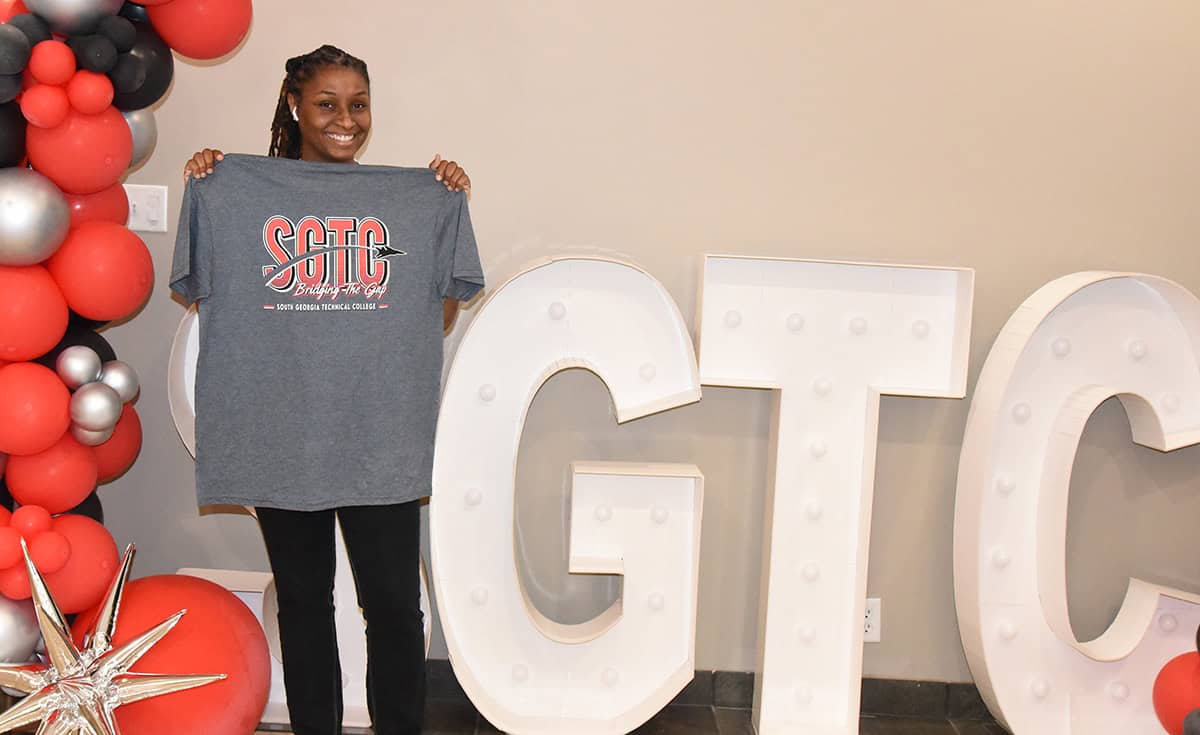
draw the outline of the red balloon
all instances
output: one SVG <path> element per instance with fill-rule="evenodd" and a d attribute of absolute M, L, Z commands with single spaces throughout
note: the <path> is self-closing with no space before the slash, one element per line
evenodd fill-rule
<path fill-rule="evenodd" d="M 138 414 L 131 403 L 126 403 L 123 407 L 122 414 L 115 426 L 112 436 L 103 443 L 92 448 L 98 468 L 98 481 L 102 483 L 110 482 L 126 472 L 135 461 L 142 445 L 142 428 Z"/>
<path fill-rule="evenodd" d="M 1162 668 L 1155 681 L 1152 693 L 1152 699 L 1155 712 L 1162 726 L 1172 735 L 1182 735 L 1184 718 L 1194 709 L 1200 707 L 1200 654 L 1193 651 L 1178 656 L 1170 661 Z"/>
<path fill-rule="evenodd" d="M 0 527 L 0 570 L 8 568 L 21 562 L 23 558 L 20 543 L 22 536 L 17 529 L 5 525 Z"/>
<path fill-rule="evenodd" d="M 28 508 L 42 507 L 46 516 L 46 526 L 37 532 L 49 530 L 49 514 L 66 512 L 80 504 L 96 488 L 98 472 L 97 464 L 91 448 L 78 442 L 68 431 L 49 449 L 38 454 L 11 458 L 7 472 L 7 483 L 13 498 L 23 506 L 14 513 L 14 519 Z M 33 536 L 27 535 L 29 541 Z"/>
<path fill-rule="evenodd" d="M 246 35 L 250 28 L 252 17 L 252 0 L 172 0 L 165 3 L 148 7 L 148 14 L 152 25 L 169 47 L 183 55 L 197 59 L 214 59 L 233 51 Z"/>
<path fill-rule="evenodd" d="M 93 221 L 107 221 L 122 225 L 127 222 L 129 213 L 129 204 L 126 191 L 122 183 L 117 183 L 95 194 L 66 195 L 70 211 L 70 224 L 73 229 L 84 222 Z"/>
<path fill-rule="evenodd" d="M 2 506 L 0 506 L 0 528 L 9 525 L 13 512 Z M 3 474 L 3 468 L 4 462 L 0 462 L 0 478 Z M 0 565 L 1 569 L 5 565 Z"/>
<path fill-rule="evenodd" d="M 22 557 L 22 561 L 0 572 L 0 593 L 12 600 L 21 600 L 31 598 L 31 592 L 28 574 Z"/>
<path fill-rule="evenodd" d="M 68 112 L 65 122 L 56 128 L 48 129 L 32 127 L 27 132 L 27 152 L 34 169 L 47 176 L 65 192 L 75 194 L 86 194 L 98 192 L 116 183 L 132 161 L 133 140 L 129 125 L 117 109 L 110 106 L 98 115 L 86 115 L 73 110 Z"/>
<path fill-rule="evenodd" d="M 52 447 L 70 426 L 69 406 L 70 393 L 59 377 L 51 370 L 35 363 L 16 363 L 0 369 L 0 452 L 12 455 L 36 454 Z"/>
<path fill-rule="evenodd" d="M 98 114 L 102 112 L 112 104 L 114 93 L 113 86 L 107 75 L 85 70 L 79 70 L 75 74 L 67 85 L 67 95 L 71 106 L 78 111 L 85 114 Z"/>
<path fill-rule="evenodd" d="M 120 729 L 126 735 L 158 735 L 169 721 L 171 735 L 210 735 L 214 733 L 250 733 L 255 730 L 266 705 L 270 680 L 270 657 L 264 632 L 254 614 L 233 593 L 207 580 L 181 575 L 161 575 L 134 580 L 125 587 L 113 642 L 119 646 L 183 609 L 187 611 L 175 628 L 133 666 L 135 672 L 169 674 L 227 674 L 227 679 L 204 686 L 123 706 L 115 711 Z M 79 617 L 72 631 L 78 643 L 95 620 L 95 610 Z"/>
<path fill-rule="evenodd" d="M 13 17 L 13 16 L 29 12 L 22 0 L 0 0 L 0 22 L 5 22 Z"/>
<path fill-rule="evenodd" d="M 27 71 L 38 82 L 49 85 L 64 85 L 71 79 L 76 69 L 76 57 L 67 44 L 56 40 L 47 40 L 39 43 L 33 47 Z"/>
<path fill-rule="evenodd" d="M 70 110 L 70 104 L 66 91 L 61 87 L 43 84 L 38 84 L 22 92 L 20 104 L 22 113 L 31 126 L 35 126 L 39 128 L 53 128 L 62 124 Z"/>
<path fill-rule="evenodd" d="M 27 543 L 31 542 L 35 537 L 51 530 L 52 526 L 52 518 L 50 514 L 45 508 L 34 505 L 24 505 L 13 511 L 9 526 L 16 530 Z"/>
<path fill-rule="evenodd" d="M 84 223 L 70 232 L 62 245 L 45 264 L 62 292 L 70 309 L 86 318 L 99 321 L 110 321 L 122 319 L 136 312 L 146 301 L 153 285 L 154 273 L 150 254 L 142 240 L 126 227 L 111 222 L 93 221 Z"/>
<path fill-rule="evenodd" d="M 66 514 L 54 518 L 53 530 L 65 536 L 70 546 L 71 552 L 66 565 L 57 572 L 45 576 L 47 584 L 61 611 L 66 614 L 78 613 L 99 604 L 117 571 L 119 563 L 116 545 L 107 529 L 92 519 L 82 515 Z"/>
<path fill-rule="evenodd" d="M 35 537 L 29 544 L 29 555 L 35 566 L 43 575 L 58 572 L 66 565 L 71 553 L 71 547 L 65 536 L 55 531 L 47 531 Z"/>
<path fill-rule="evenodd" d="M 30 360 L 41 356 L 53 348 L 65 334 L 69 318 L 66 300 L 49 272 L 41 265 L 27 266 L 0 266 L 0 358 L 12 362 Z"/>

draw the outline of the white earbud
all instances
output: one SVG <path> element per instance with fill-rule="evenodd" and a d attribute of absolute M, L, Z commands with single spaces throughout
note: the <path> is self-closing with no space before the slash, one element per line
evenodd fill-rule
<path fill-rule="evenodd" d="M 298 122 L 299 120 L 297 109 L 296 107 L 292 107 L 291 112 L 292 110 L 292 116 L 294 121 Z"/>

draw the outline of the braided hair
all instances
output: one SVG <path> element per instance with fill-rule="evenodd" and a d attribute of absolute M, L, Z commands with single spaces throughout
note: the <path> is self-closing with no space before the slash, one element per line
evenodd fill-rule
<path fill-rule="evenodd" d="M 335 66 L 345 67 L 358 72 L 370 86 L 369 76 L 365 62 L 336 47 L 327 44 L 309 53 L 288 59 L 286 63 L 286 75 L 283 81 L 271 130 L 271 142 L 268 155 L 296 159 L 300 158 L 301 138 L 298 122 L 294 120 L 288 102 L 288 94 L 299 99 L 301 86 L 322 69 Z"/>

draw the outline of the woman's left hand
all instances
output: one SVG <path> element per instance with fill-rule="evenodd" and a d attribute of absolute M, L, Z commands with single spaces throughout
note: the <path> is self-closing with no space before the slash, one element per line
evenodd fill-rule
<path fill-rule="evenodd" d="M 471 185 L 470 179 L 464 170 L 454 161 L 444 161 L 438 153 L 428 166 L 437 174 L 436 179 L 444 184 L 450 191 L 466 191 L 469 196 Z"/>

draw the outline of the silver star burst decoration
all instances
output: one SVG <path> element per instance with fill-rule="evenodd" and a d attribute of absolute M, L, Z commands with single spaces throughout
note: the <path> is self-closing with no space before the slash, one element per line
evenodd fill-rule
<path fill-rule="evenodd" d="M 201 686 L 227 678 L 223 675 L 167 675 L 132 673 L 128 670 L 172 629 L 187 611 L 182 610 L 148 631 L 117 648 L 112 643 L 121 599 L 134 557 L 134 545 L 127 547 L 119 571 L 113 580 L 93 627 L 84 640 L 82 649 L 76 647 L 66 622 L 49 592 L 44 580 L 34 566 L 22 541 L 36 615 L 50 664 L 0 665 L 0 685 L 28 695 L 0 716 L 0 733 L 37 721 L 41 723 L 36 735 L 120 735 L 113 711 L 120 706 L 161 695 Z"/>

